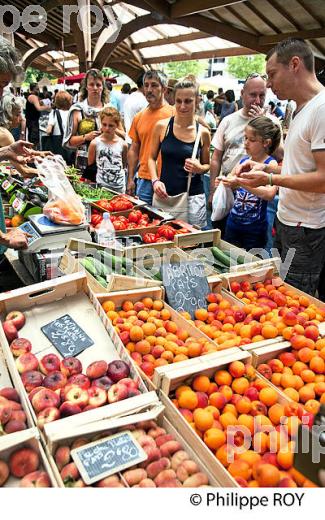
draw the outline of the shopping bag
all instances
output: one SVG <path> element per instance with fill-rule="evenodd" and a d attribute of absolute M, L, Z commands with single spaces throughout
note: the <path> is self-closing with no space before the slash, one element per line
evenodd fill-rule
<path fill-rule="evenodd" d="M 36 164 L 39 178 L 48 189 L 49 195 L 48 201 L 43 208 L 43 214 L 49 218 L 53 222 L 59 224 L 79 225 L 85 222 L 85 208 L 80 198 L 73 189 L 65 173 L 66 164 L 61 156 L 55 154 L 54 156 L 46 157 L 37 161 Z"/>
<path fill-rule="evenodd" d="M 222 180 L 215 191 L 212 202 L 212 210 L 211 221 L 217 221 L 221 220 L 227 216 L 233 207 L 234 203 L 234 197 L 233 192 L 231 188 L 225 186 Z"/>

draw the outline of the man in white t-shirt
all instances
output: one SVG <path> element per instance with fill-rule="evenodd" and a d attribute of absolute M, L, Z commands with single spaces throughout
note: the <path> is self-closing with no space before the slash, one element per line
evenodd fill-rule
<path fill-rule="evenodd" d="M 128 144 L 133 143 L 131 139 L 128 135 L 130 129 L 135 115 L 142 110 L 147 107 L 148 103 L 144 95 L 143 90 L 143 83 L 144 71 L 139 77 L 136 82 L 138 88 L 134 93 L 130 94 L 124 104 L 123 111 L 124 109 L 124 123 L 126 134 L 126 140 Z"/>
<path fill-rule="evenodd" d="M 243 108 L 224 118 L 218 127 L 212 142 L 214 150 L 211 160 L 210 171 L 210 183 L 209 204 L 211 204 L 215 188 L 215 179 L 221 174 L 227 176 L 246 154 L 244 143 L 244 130 L 250 120 L 258 116 L 267 115 L 279 125 L 278 119 L 268 115 L 264 107 L 267 89 L 266 84 L 266 77 L 256 73 L 254 73 L 248 76 L 241 92 L 241 96 L 243 104 Z M 283 156 L 283 150 L 282 143 L 274 154 L 277 160 L 281 160 Z M 219 221 L 216 226 L 224 232 L 225 220 Z"/>
<path fill-rule="evenodd" d="M 292 99 L 298 104 L 285 141 L 284 158 L 282 167 L 272 168 L 249 161 L 239 168 L 237 173 L 241 176 L 240 184 L 248 188 L 271 184 L 279 186 L 279 203 L 277 217 L 275 248 L 279 250 L 283 261 L 289 251 L 295 252 L 285 281 L 310 294 L 315 294 L 318 286 L 321 271 L 325 261 L 325 89 L 315 76 L 314 57 L 308 45 L 301 40 L 289 39 L 281 42 L 268 53 L 267 60 L 268 85 L 279 99 Z M 282 173 L 274 176 L 273 173 Z"/>

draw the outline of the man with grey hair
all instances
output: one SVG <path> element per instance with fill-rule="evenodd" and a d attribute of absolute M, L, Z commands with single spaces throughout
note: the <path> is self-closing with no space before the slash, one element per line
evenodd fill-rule
<path fill-rule="evenodd" d="M 148 160 L 151 147 L 151 141 L 153 129 L 158 121 L 171 117 L 175 110 L 167 103 L 164 97 L 167 89 L 168 80 L 166 75 L 162 72 L 158 70 L 150 70 L 145 73 L 143 80 L 144 90 L 144 94 L 148 102 L 148 106 L 137 114 L 135 115 L 129 132 L 129 136 L 132 140 L 128 155 L 128 176 L 127 193 L 133 194 L 135 190 L 134 176 L 136 168 L 139 162 L 138 177 L 136 195 L 150 205 L 152 204 L 153 191 L 150 173 L 148 169 Z M 161 164 L 158 158 L 158 172 L 160 173 Z"/>

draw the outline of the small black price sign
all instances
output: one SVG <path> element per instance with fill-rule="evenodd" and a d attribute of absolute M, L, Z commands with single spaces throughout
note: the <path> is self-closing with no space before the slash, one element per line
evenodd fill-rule
<path fill-rule="evenodd" d="M 64 358 L 77 355 L 90 346 L 94 344 L 92 340 L 72 318 L 67 314 L 40 328 L 42 331 Z"/>
<path fill-rule="evenodd" d="M 210 291 L 205 272 L 204 264 L 196 261 L 190 261 L 177 264 L 163 264 L 161 268 L 163 283 L 166 290 L 167 299 L 170 306 L 177 311 L 188 311 L 193 319 L 196 308 L 207 308 L 206 296 Z"/>
<path fill-rule="evenodd" d="M 136 440 L 130 431 L 125 431 L 88 444 L 76 449 L 71 452 L 72 457 L 79 470 L 81 476 L 86 484 L 91 484 L 109 476 L 146 460 L 148 456 Z"/>

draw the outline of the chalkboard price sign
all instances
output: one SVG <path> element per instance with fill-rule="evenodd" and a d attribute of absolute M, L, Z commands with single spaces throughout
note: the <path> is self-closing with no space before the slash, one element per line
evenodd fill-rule
<path fill-rule="evenodd" d="M 83 479 L 86 484 L 91 484 L 109 476 L 146 460 L 148 456 L 138 443 L 130 431 L 125 431 L 88 444 L 76 449 L 71 452 L 72 457 Z"/>
<path fill-rule="evenodd" d="M 92 340 L 71 317 L 71 316 L 67 314 L 59 318 L 40 328 L 42 331 L 64 358 L 77 355 L 90 346 L 94 344 Z"/>
<path fill-rule="evenodd" d="M 163 283 L 165 287 L 167 298 L 169 305 L 177 311 L 188 311 L 193 319 L 196 308 L 207 308 L 206 296 L 210 291 L 205 272 L 204 264 L 196 261 L 189 261 L 178 264 L 163 264 L 161 268 Z"/>

